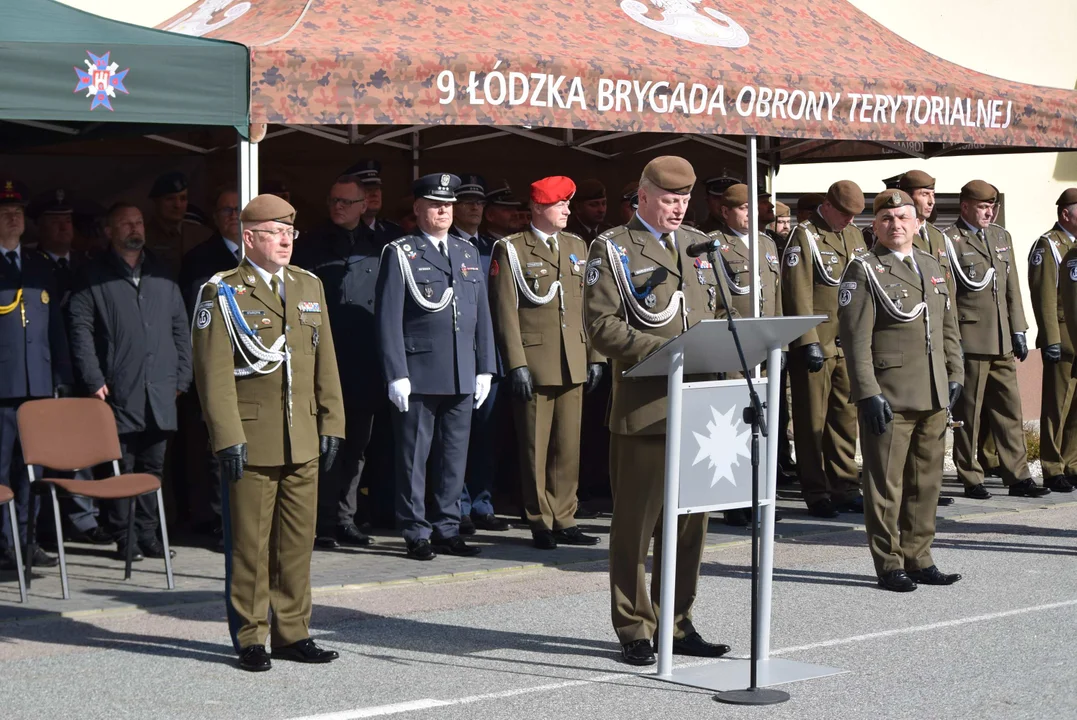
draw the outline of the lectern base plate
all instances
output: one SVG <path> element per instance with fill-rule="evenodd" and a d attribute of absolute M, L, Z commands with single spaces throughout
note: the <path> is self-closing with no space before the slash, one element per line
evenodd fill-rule
<path fill-rule="evenodd" d="M 719 692 L 748 688 L 750 681 L 749 659 L 722 659 L 710 664 L 681 668 L 674 668 L 671 677 L 652 676 L 659 680 Z M 841 674 L 848 671 L 830 667 L 805 663 L 789 660 L 773 658 L 759 661 L 757 672 L 757 684 L 761 687 L 765 687 Z"/>

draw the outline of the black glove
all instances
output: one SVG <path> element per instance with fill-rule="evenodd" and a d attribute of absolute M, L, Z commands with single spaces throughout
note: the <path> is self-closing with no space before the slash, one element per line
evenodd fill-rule
<path fill-rule="evenodd" d="M 216 455 L 220 465 L 221 477 L 231 483 L 237 482 L 242 476 L 245 465 L 247 461 L 247 449 L 245 444 L 238 444 L 219 451 Z"/>
<path fill-rule="evenodd" d="M 810 373 L 815 373 L 821 371 L 824 365 L 825 360 L 819 343 L 810 343 L 804 347 L 804 357 L 807 368 Z"/>
<path fill-rule="evenodd" d="M 590 393 L 597 388 L 600 383 L 604 373 L 604 363 L 589 363 L 587 370 L 587 380 L 585 384 L 585 393 Z"/>
<path fill-rule="evenodd" d="M 1022 362 L 1027 358 L 1028 350 L 1025 338 L 1024 333 L 1014 333 L 1012 337 L 1013 351 L 1015 357 Z"/>
<path fill-rule="evenodd" d="M 327 471 L 333 467 L 338 451 L 340 443 L 340 438 L 332 436 L 322 435 L 320 438 L 320 455 L 322 463 L 322 468 Z"/>
<path fill-rule="evenodd" d="M 529 370 L 526 366 L 521 366 L 510 371 L 510 378 L 512 395 L 518 399 L 526 401 L 531 401 L 533 394 L 533 388 L 531 376 Z"/>
<path fill-rule="evenodd" d="M 1061 359 L 1061 345 L 1056 343 L 1057 344 L 1051 344 L 1042 350 L 1042 357 L 1044 361 L 1051 363 L 1058 363 Z"/>
<path fill-rule="evenodd" d="M 874 435 L 880 436 L 885 433 L 887 424 L 893 420 L 893 411 L 884 396 L 879 394 L 857 402 L 859 412 L 866 421 L 868 426 Z"/>
<path fill-rule="evenodd" d="M 66 398 L 74 396 L 74 389 L 72 386 L 65 384 L 57 384 L 54 388 L 54 394 L 56 398 Z"/>
<path fill-rule="evenodd" d="M 960 383 L 954 382 L 949 382 L 948 385 L 949 394 L 948 409 L 952 412 L 955 406 L 963 391 L 963 387 Z"/>

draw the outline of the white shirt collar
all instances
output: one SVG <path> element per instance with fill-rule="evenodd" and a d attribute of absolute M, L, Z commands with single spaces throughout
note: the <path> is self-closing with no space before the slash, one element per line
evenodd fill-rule
<path fill-rule="evenodd" d="M 70 252 L 66 253 L 62 255 L 59 255 L 50 251 L 46 251 L 47 255 L 55 262 L 61 259 L 68 260 L 70 263 Z"/>
<path fill-rule="evenodd" d="M 635 216 L 645 227 L 649 232 L 653 234 L 656 239 L 660 239 L 663 234 L 659 231 L 653 227 L 642 218 L 637 212 Z M 670 233 L 671 238 L 674 233 Z"/>
<path fill-rule="evenodd" d="M 985 227 L 984 229 L 978 228 L 974 226 L 962 217 L 961 220 L 970 231 L 977 235 L 982 230 L 986 231 Z"/>
<path fill-rule="evenodd" d="M 918 265 L 917 264 L 914 255 L 914 251 L 910 250 L 910 253 L 903 253 L 895 250 L 891 250 L 891 252 L 898 260 L 898 261 L 903 263 L 906 257 L 912 258 L 914 267 Z"/>
<path fill-rule="evenodd" d="M 1056 228 L 1065 234 L 1069 239 L 1072 243 L 1077 238 L 1067 230 L 1059 223 L 1056 222 Z"/>
<path fill-rule="evenodd" d="M 542 231 L 537 228 L 532 224 L 529 229 L 541 240 L 548 245 L 551 235 L 546 233 Z"/>
<path fill-rule="evenodd" d="M 448 239 L 448 235 L 443 239 L 439 239 L 431 235 L 424 231 L 420 230 L 419 231 L 426 240 L 434 245 L 440 252 L 444 252 L 441 248 L 447 247 Z"/>
<path fill-rule="evenodd" d="M 277 272 L 272 274 L 265 270 L 248 258 L 247 259 L 250 264 L 265 283 L 268 288 L 272 289 L 272 277 L 277 277 L 280 281 L 282 300 L 285 292 L 284 273 L 284 267 L 280 268 Z"/>
<path fill-rule="evenodd" d="M 470 242 L 476 240 L 479 234 L 477 230 L 475 233 L 470 233 L 463 229 L 458 226 L 454 225 L 454 229 L 456 230 L 460 237 Z"/>
<path fill-rule="evenodd" d="M 239 249 L 239 245 L 233 241 L 226 237 L 222 235 L 222 239 L 224 243 L 228 249 L 233 255 L 237 255 Z"/>
<path fill-rule="evenodd" d="M 8 253 L 13 251 L 17 254 L 16 257 L 16 262 L 17 266 L 21 269 L 21 264 L 22 260 L 21 253 L 21 242 L 11 250 L 4 249 L 0 249 L 0 255 L 2 255 L 5 262 Z"/>

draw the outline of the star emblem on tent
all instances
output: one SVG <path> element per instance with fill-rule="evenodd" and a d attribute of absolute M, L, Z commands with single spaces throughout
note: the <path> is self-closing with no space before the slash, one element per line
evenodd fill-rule
<path fill-rule="evenodd" d="M 706 424 L 707 435 L 692 431 L 699 446 L 699 450 L 693 461 L 693 467 L 704 460 L 708 460 L 708 468 L 714 468 L 713 476 L 710 484 L 712 488 L 722 479 L 728 480 L 732 485 L 736 485 L 733 469 L 734 464 L 739 467 L 741 457 L 751 459 L 749 442 L 751 435 L 750 429 L 740 430 L 744 426 L 735 415 L 736 407 L 732 407 L 725 413 L 720 413 L 711 405 L 712 420 Z"/>
<path fill-rule="evenodd" d="M 83 61 L 88 69 L 84 71 L 77 67 L 73 68 L 78 77 L 78 83 L 74 91 L 86 90 L 86 97 L 92 97 L 90 111 L 102 106 L 113 112 L 111 99 L 116 97 L 116 91 L 129 94 L 124 84 L 124 80 L 130 68 L 118 72 L 118 64 L 110 61 L 110 52 L 106 52 L 102 57 L 87 51 L 89 59 Z"/>

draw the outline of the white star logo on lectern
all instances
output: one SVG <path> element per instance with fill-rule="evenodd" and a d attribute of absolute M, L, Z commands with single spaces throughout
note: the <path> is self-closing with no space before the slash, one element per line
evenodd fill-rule
<path fill-rule="evenodd" d="M 693 467 L 707 458 L 709 467 L 715 470 L 709 487 L 714 487 L 720 480 L 725 479 L 735 486 L 736 482 L 733 473 L 733 465 L 739 466 L 739 457 L 751 458 L 749 443 L 751 435 L 750 429 L 739 432 L 742 423 L 735 416 L 736 406 L 732 407 L 722 415 L 712 406 L 710 408 L 713 420 L 706 425 L 709 436 L 692 431 L 700 449 L 693 461 Z"/>

